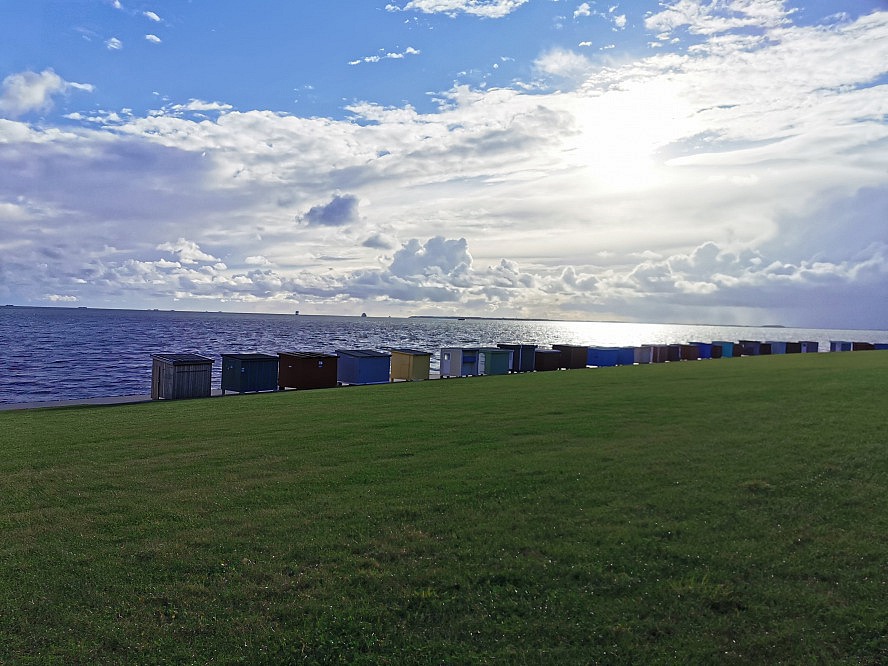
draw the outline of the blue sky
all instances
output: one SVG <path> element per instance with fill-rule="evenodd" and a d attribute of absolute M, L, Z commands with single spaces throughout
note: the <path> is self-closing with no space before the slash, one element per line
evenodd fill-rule
<path fill-rule="evenodd" d="M 784 0 L 667 0 L 660 2 L 584 2 L 561 0 L 426 0 L 224 3 L 195 0 L 91 0 L 0 2 L 0 301 L 16 304 L 387 315 L 442 314 L 888 328 L 888 8 L 883 0 L 853 0 L 841 4 Z"/>

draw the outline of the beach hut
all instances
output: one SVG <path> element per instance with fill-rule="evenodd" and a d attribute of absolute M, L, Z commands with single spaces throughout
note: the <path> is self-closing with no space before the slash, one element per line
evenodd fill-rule
<path fill-rule="evenodd" d="M 830 340 L 830 351 L 833 352 L 848 351 L 852 351 L 853 343 L 849 341 L 834 341 Z"/>
<path fill-rule="evenodd" d="M 562 344 L 553 344 L 552 348 L 561 352 L 561 359 L 559 367 L 567 369 L 574 369 L 585 368 L 587 362 L 588 348 L 585 346 Z"/>
<path fill-rule="evenodd" d="M 404 348 L 391 350 L 391 381 L 398 379 L 408 381 L 428 380 L 430 376 L 430 367 L 431 353 L 422 351 Z"/>
<path fill-rule="evenodd" d="M 633 362 L 639 364 L 648 364 L 652 362 L 652 345 L 643 345 L 633 349 Z"/>
<path fill-rule="evenodd" d="M 356 349 L 352 350 L 337 350 L 338 358 L 337 381 L 342 384 L 355 385 L 362 385 L 388 383 L 390 379 L 391 357 L 390 353 L 366 349 Z"/>
<path fill-rule="evenodd" d="M 700 360 L 700 351 L 696 344 L 680 344 L 680 352 L 681 360 Z"/>
<path fill-rule="evenodd" d="M 635 348 L 630 346 L 624 346 L 620 347 L 617 347 L 617 357 L 618 365 L 633 365 L 635 362 Z"/>
<path fill-rule="evenodd" d="M 653 344 L 649 346 L 650 352 L 650 363 L 665 363 L 668 359 L 668 347 L 665 345 Z"/>
<path fill-rule="evenodd" d="M 770 347 L 770 352 L 772 355 L 777 354 L 786 354 L 787 343 L 782 341 L 768 341 L 767 343 Z"/>
<path fill-rule="evenodd" d="M 228 391 L 244 393 L 276 390 L 278 385 L 278 356 L 261 353 L 236 354 L 222 354 L 221 387 L 223 396 Z"/>
<path fill-rule="evenodd" d="M 753 356 L 761 355 L 761 342 L 753 340 L 739 340 L 738 343 L 742 350 L 742 355 Z"/>
<path fill-rule="evenodd" d="M 279 353 L 278 385 L 281 390 L 286 388 L 305 389 L 332 388 L 337 386 L 337 378 L 338 358 L 335 354 L 296 351 Z"/>
<path fill-rule="evenodd" d="M 734 355 L 734 348 L 735 346 L 733 342 L 725 341 L 713 341 L 713 346 L 719 346 L 721 349 L 721 358 L 732 358 Z"/>
<path fill-rule="evenodd" d="M 588 348 L 586 364 L 590 366 L 605 367 L 613 367 L 620 364 L 620 349 L 615 347 L 606 347 L 592 346 Z"/>
<path fill-rule="evenodd" d="M 500 343 L 497 347 L 510 350 L 512 351 L 512 357 L 511 370 L 513 373 L 526 372 L 532 372 L 535 368 L 535 354 L 537 345 L 533 344 L 504 344 Z"/>
<path fill-rule="evenodd" d="M 479 348 L 464 348 L 450 347 L 452 348 L 441 348 L 440 365 L 440 374 L 441 378 L 450 377 L 475 376 L 479 374 Z"/>
<path fill-rule="evenodd" d="M 535 371 L 554 371 L 560 368 L 562 351 L 555 349 L 536 349 L 534 354 L 535 358 Z"/>
<path fill-rule="evenodd" d="M 888 343 L 874 343 L 874 349 L 877 350 L 888 350 Z"/>
<path fill-rule="evenodd" d="M 152 355 L 152 371 L 151 394 L 152 400 L 169 399 L 182 399 L 208 397 L 211 395 L 211 388 L 213 359 L 200 355 L 188 353 L 165 353 Z"/>
<path fill-rule="evenodd" d="M 479 350 L 478 372 L 482 375 L 503 375 L 509 373 L 512 363 L 512 357 L 513 351 L 497 347 L 484 347 Z"/>
<path fill-rule="evenodd" d="M 711 359 L 713 347 L 712 343 L 701 342 L 695 341 L 687 343 L 694 346 L 697 347 L 698 359 Z"/>
<path fill-rule="evenodd" d="M 871 343 L 867 342 L 852 342 L 852 351 L 874 350 L 875 346 Z"/>
<path fill-rule="evenodd" d="M 799 348 L 801 353 L 817 353 L 819 350 L 819 343 L 816 341 L 799 341 Z"/>
<path fill-rule="evenodd" d="M 802 349 L 802 342 L 786 342 L 785 353 L 790 354 L 801 353 Z"/>
<path fill-rule="evenodd" d="M 678 362 L 682 360 L 682 345 L 678 344 L 671 344 L 667 346 L 667 360 L 670 362 Z"/>

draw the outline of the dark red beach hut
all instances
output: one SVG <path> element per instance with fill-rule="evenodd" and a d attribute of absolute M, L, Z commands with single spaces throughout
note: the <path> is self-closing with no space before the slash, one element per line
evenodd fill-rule
<path fill-rule="evenodd" d="M 281 390 L 286 388 L 305 389 L 332 388 L 337 386 L 337 377 L 338 357 L 334 354 L 294 351 L 296 352 L 279 352 L 278 385 Z"/>

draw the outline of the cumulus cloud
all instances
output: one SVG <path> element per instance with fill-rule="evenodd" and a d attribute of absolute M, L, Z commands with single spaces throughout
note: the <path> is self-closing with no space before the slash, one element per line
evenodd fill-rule
<path fill-rule="evenodd" d="M 152 11 L 145 11 L 141 13 L 143 16 L 151 21 L 156 22 L 161 22 L 159 15 Z"/>
<path fill-rule="evenodd" d="M 555 92 L 515 87 L 481 90 L 461 85 L 438 95 L 432 111 L 354 102 L 348 119 L 308 118 L 267 111 L 238 112 L 225 103 L 193 100 L 140 115 L 122 111 L 79 114 L 61 128 L 0 120 L 0 169 L 8 195 L 0 201 L 0 219 L 9 221 L 0 240 L 4 264 L 0 290 L 24 301 L 92 293 L 120 303 L 220 301 L 290 310 L 293 298 L 333 312 L 344 303 L 372 300 L 393 314 L 422 308 L 520 316 L 587 317 L 617 313 L 623 318 L 749 322 L 879 325 L 886 278 L 888 181 L 884 155 L 886 109 L 881 81 L 888 61 L 888 12 L 823 26 L 794 26 L 759 19 L 760 29 L 710 31 L 683 51 L 601 65 L 569 51 L 544 53 L 536 73 L 567 78 L 573 85 Z M 698 19 L 713 28 L 714 9 Z M 362 219 L 359 201 L 374 202 Z M 784 64 L 806 62 L 805 72 Z"/>
<path fill-rule="evenodd" d="M 567 80 L 579 83 L 587 78 L 592 70 L 592 65 L 589 59 L 582 55 L 573 51 L 560 48 L 554 48 L 541 55 L 534 63 L 536 71 L 547 77 L 553 77 L 560 80 Z"/>
<path fill-rule="evenodd" d="M 405 244 L 395 254 L 390 269 L 392 274 L 399 277 L 422 276 L 464 276 L 472 266 L 472 257 L 468 251 L 468 244 L 465 238 L 455 239 L 447 239 L 437 235 L 423 244 L 417 239 L 412 239 Z"/>
<path fill-rule="evenodd" d="M 65 81 L 51 69 L 47 69 L 39 73 L 28 71 L 10 75 L 5 78 L 0 86 L 0 114 L 14 118 L 33 111 L 44 111 L 51 108 L 55 96 L 74 90 L 93 92 L 93 85 Z"/>
<path fill-rule="evenodd" d="M 160 44 L 162 40 L 157 36 L 153 34 L 146 34 L 145 36 L 145 40 L 155 44 Z"/>
<path fill-rule="evenodd" d="M 176 242 L 167 242 L 157 245 L 156 249 L 169 252 L 177 257 L 182 264 L 191 265 L 201 262 L 218 262 L 219 260 L 215 257 L 202 251 L 196 243 L 180 237 Z"/>
<path fill-rule="evenodd" d="M 362 242 L 362 246 L 375 249 L 386 250 L 394 249 L 397 245 L 397 241 L 391 236 L 382 232 L 378 232 L 368 237 Z"/>
<path fill-rule="evenodd" d="M 359 221 L 359 198 L 350 194 L 340 195 L 333 195 L 332 200 L 327 204 L 313 206 L 299 219 L 310 226 L 326 226 L 335 227 L 348 225 Z"/>
<path fill-rule="evenodd" d="M 113 37 L 106 40 L 105 45 L 108 50 L 119 50 L 123 48 L 123 44 L 121 40 L 115 37 Z"/>
<path fill-rule="evenodd" d="M 584 2 L 578 6 L 575 10 L 573 14 L 574 19 L 581 17 L 586 17 L 591 16 L 591 8 L 588 2 Z"/>

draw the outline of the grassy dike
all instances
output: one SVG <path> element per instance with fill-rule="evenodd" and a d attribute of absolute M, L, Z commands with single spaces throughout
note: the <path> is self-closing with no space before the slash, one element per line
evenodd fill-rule
<path fill-rule="evenodd" d="M 888 351 L 780 356 L 490 377 L 110 407 L 0 412 L 0 663 L 551 663 L 880 664 L 888 657 Z"/>

